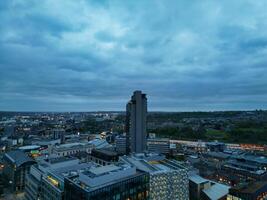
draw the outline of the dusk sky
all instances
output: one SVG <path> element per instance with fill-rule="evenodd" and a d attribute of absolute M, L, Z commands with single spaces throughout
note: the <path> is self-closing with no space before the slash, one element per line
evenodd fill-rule
<path fill-rule="evenodd" d="M 194 111 L 267 109 L 267 0 L 225 0 L 221 1 L 203 0 L 176 0 L 172 1 L 158 0 L 149 1 L 143 0 L 116 1 L 56 0 L 0 0 L 0 110 L 11 111 L 84 111 L 107 110 L 125 110 L 125 105 L 134 90 L 142 90 L 148 96 L 148 109 L 155 111 Z"/>

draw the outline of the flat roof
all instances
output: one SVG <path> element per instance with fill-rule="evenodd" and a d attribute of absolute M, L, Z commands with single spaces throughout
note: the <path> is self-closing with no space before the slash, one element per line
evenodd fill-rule
<path fill-rule="evenodd" d="M 197 184 L 206 183 L 204 182 L 209 182 L 209 180 L 202 177 L 198 175 L 194 174 L 194 175 L 189 176 L 189 180 Z"/>
<path fill-rule="evenodd" d="M 204 155 L 212 156 L 213 157 L 225 159 L 230 158 L 230 155 L 222 152 L 208 152 Z"/>
<path fill-rule="evenodd" d="M 93 168 L 89 170 L 90 172 L 96 175 L 99 175 L 109 172 L 121 169 L 121 167 L 116 166 L 112 164 L 110 165 L 108 165 L 100 167 Z"/>
<path fill-rule="evenodd" d="M 63 162 L 73 160 L 77 160 L 77 158 L 68 156 L 63 156 L 65 157 L 61 157 L 49 158 L 47 161 L 52 164 Z"/>
<path fill-rule="evenodd" d="M 19 147 L 20 150 L 32 150 L 40 148 L 42 146 L 36 145 L 29 145 L 25 146 Z"/>
<path fill-rule="evenodd" d="M 88 191 L 92 191 L 100 187 L 101 187 L 116 183 L 116 182 L 124 180 L 142 173 L 145 173 L 139 171 L 134 167 L 123 163 L 119 163 L 115 165 L 99 166 L 93 166 L 90 168 L 83 171 L 78 172 L 77 175 L 66 177 L 78 186 L 83 188 Z"/>
<path fill-rule="evenodd" d="M 243 193 L 254 193 L 261 189 L 262 187 L 266 187 L 267 185 L 267 181 L 257 181 L 259 182 L 254 182 L 241 184 L 236 186 L 230 189 L 236 191 Z"/>
<path fill-rule="evenodd" d="M 229 186 L 218 183 L 214 183 L 211 187 L 207 189 L 203 189 L 202 191 L 210 198 L 208 199 L 215 200 L 219 199 L 227 195 L 229 192 L 230 187 Z"/>
<path fill-rule="evenodd" d="M 76 164 L 68 166 L 64 166 L 60 168 L 54 169 L 49 170 L 49 173 L 56 176 L 61 179 L 63 180 L 64 178 L 65 177 L 69 175 L 69 173 L 72 173 L 77 172 L 83 169 L 88 169 L 94 165 L 96 164 L 93 163 L 80 163 Z"/>
<path fill-rule="evenodd" d="M 135 166 L 140 170 L 145 171 L 151 173 L 156 173 L 172 171 L 178 170 L 182 170 L 186 169 L 184 166 L 180 165 L 177 161 L 173 160 L 166 159 L 165 156 L 160 155 L 156 154 L 151 154 L 146 155 L 142 154 L 134 154 L 136 155 L 128 156 L 122 156 L 121 158 L 122 160 Z"/>

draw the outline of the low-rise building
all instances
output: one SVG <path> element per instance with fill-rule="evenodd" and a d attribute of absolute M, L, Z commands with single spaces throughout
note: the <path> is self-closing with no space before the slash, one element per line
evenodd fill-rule
<path fill-rule="evenodd" d="M 267 180 L 267 172 L 266 168 L 262 166 L 256 162 L 248 161 L 246 159 L 239 157 L 235 157 L 237 158 L 232 158 L 227 161 L 226 162 L 222 167 L 222 169 L 225 173 L 231 175 L 229 174 L 237 175 L 241 178 L 239 179 L 251 179 L 256 181 Z"/>
<path fill-rule="evenodd" d="M 239 184 L 239 185 L 234 187 L 229 190 L 229 194 L 227 198 L 227 200 L 262 200 L 267 199 L 267 183 L 266 181 L 260 181 L 262 182 L 257 182 L 245 183 Z"/>
<path fill-rule="evenodd" d="M 170 153 L 170 140 L 165 138 L 149 138 L 147 141 L 147 148 L 148 152 L 164 154 L 166 155 Z"/>
<path fill-rule="evenodd" d="M 70 173 L 74 173 L 78 171 L 78 170 L 82 170 L 91 167 L 92 163 L 81 163 L 78 159 L 66 156 L 66 157 L 49 158 L 41 161 L 37 164 L 32 166 L 28 175 L 26 179 L 25 196 L 26 200 L 34 200 L 38 199 L 47 200 L 53 199 L 54 200 L 62 200 L 64 196 L 64 177 Z"/>
<path fill-rule="evenodd" d="M 224 151 L 226 147 L 225 143 L 219 142 L 210 142 L 206 143 L 206 144 L 208 151 L 222 152 Z"/>
<path fill-rule="evenodd" d="M 206 179 L 201 177 L 201 176 L 195 174 L 189 177 L 189 192 L 190 200 L 195 200 L 200 199 L 201 192 L 202 190 L 210 187 L 211 183 L 210 181 Z"/>
<path fill-rule="evenodd" d="M 104 166 L 107 165 L 114 163 L 118 161 L 119 157 L 117 153 L 111 149 L 93 149 L 90 155 L 88 155 L 89 159 L 88 160 Z"/>
<path fill-rule="evenodd" d="M 120 161 L 121 160 L 136 167 L 138 169 L 149 173 L 150 177 L 150 183 L 149 181 L 150 189 L 150 199 L 155 200 L 162 200 L 160 199 L 169 200 L 189 200 L 188 177 L 188 169 L 181 165 L 177 161 L 166 159 L 164 155 L 154 154 L 140 154 L 136 154 L 128 156 L 124 156 L 120 157 Z"/>
<path fill-rule="evenodd" d="M 221 200 L 226 199 L 229 192 L 229 186 L 225 185 L 203 178 L 200 176 L 196 174 L 194 174 L 189 177 L 189 186 L 190 200 Z"/>
<path fill-rule="evenodd" d="M 25 183 L 25 178 L 29 172 L 32 165 L 36 163 L 36 162 L 23 152 L 19 150 L 14 150 L 16 151 L 11 151 L 6 153 L 3 158 L 3 162 L 4 166 L 3 173 L 6 178 L 6 180 L 11 187 L 12 191 L 15 192 L 22 192 L 24 191 Z"/>
<path fill-rule="evenodd" d="M 82 152 L 91 153 L 91 151 L 93 147 L 94 146 L 89 143 L 80 143 L 76 142 L 78 143 L 71 143 L 59 145 L 53 147 L 53 153 L 59 156 L 64 156 L 73 155 Z"/>
<path fill-rule="evenodd" d="M 113 199 L 118 199 L 149 200 L 149 177 L 148 173 L 137 170 L 136 168 L 130 165 L 124 164 L 119 164 L 113 165 L 109 165 L 98 167 L 94 167 L 94 166 L 87 170 L 73 174 L 65 178 L 65 200 L 72 200 L 81 199 L 88 200 L 92 199 L 96 200 Z"/>

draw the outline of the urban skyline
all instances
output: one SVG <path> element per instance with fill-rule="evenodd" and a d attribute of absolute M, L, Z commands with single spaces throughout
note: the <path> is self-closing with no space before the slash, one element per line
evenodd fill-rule
<path fill-rule="evenodd" d="M 216 112 L 158 113 L 147 113 L 147 96 L 141 91 L 135 91 L 126 105 L 126 113 L 111 112 L 41 113 L 0 113 L 0 148 L 0 196 L 5 199 L 32 200 L 44 200 L 48 199 L 65 200 L 87 199 L 106 200 L 213 200 L 236 200 L 267 199 L 267 147 L 266 143 L 267 123 L 267 111 Z"/>
<path fill-rule="evenodd" d="M 267 200 L 267 9 L 267 0 L 225 0 L 221 1 L 205 0 L 132 0 L 127 1 L 111 0 L 0 0 L 0 195 L 0 199 L 11 200 L 194 200 Z"/>

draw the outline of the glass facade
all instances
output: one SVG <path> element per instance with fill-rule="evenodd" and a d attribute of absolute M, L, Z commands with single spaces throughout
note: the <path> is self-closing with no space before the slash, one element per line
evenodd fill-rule
<path fill-rule="evenodd" d="M 74 200 L 78 199 L 83 200 L 135 200 L 149 200 L 149 173 L 139 173 L 139 174 L 127 179 L 124 179 L 113 184 L 101 187 L 97 189 L 91 190 L 86 189 L 83 185 L 78 185 L 71 180 L 71 178 L 65 178 L 65 200 Z"/>

